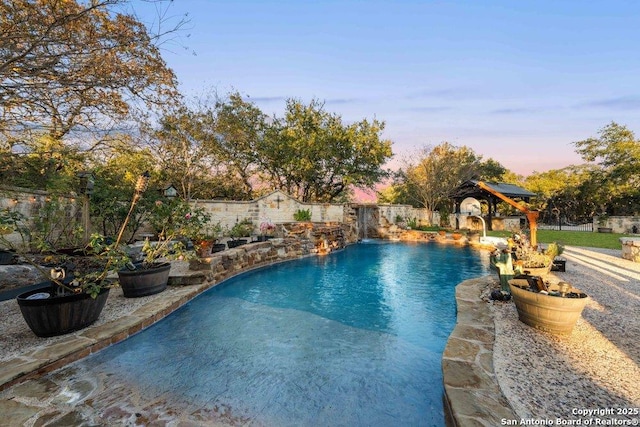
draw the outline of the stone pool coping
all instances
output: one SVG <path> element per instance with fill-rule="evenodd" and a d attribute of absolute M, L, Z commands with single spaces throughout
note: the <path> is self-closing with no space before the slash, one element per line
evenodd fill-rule
<path fill-rule="evenodd" d="M 493 352 L 495 333 L 493 314 L 489 305 L 482 298 L 482 292 L 489 286 L 495 284 L 493 277 L 487 276 L 482 278 L 470 279 L 462 282 L 456 287 L 457 323 L 449 338 L 443 353 L 442 362 L 445 410 L 447 417 L 447 424 L 451 426 L 492 426 L 501 425 L 502 421 L 518 419 L 510 404 L 500 388 L 494 371 Z"/>

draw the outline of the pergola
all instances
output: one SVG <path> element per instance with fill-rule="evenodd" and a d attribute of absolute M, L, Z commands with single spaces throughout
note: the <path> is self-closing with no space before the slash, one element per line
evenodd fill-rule
<path fill-rule="evenodd" d="M 491 229 L 492 219 L 495 215 L 498 202 L 505 201 L 494 194 L 499 193 L 510 199 L 521 200 L 528 203 L 531 198 L 538 195 L 518 186 L 511 184 L 504 183 L 484 182 L 477 180 L 468 180 L 456 188 L 450 195 L 450 199 L 454 200 L 455 204 L 455 212 L 460 214 L 460 205 L 463 200 L 467 198 L 472 198 L 486 201 L 488 206 L 488 228 Z M 481 187 L 483 186 L 488 187 L 488 190 Z"/>

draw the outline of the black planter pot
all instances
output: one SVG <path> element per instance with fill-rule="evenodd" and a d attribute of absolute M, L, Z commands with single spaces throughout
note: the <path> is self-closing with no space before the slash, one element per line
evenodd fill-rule
<path fill-rule="evenodd" d="M 142 268 L 142 263 L 136 264 L 136 270 L 123 269 L 118 271 L 119 283 L 122 288 L 124 296 L 128 298 L 142 297 L 159 293 L 165 290 L 167 286 L 171 264 L 167 262 L 154 264 L 148 268 Z"/>
<path fill-rule="evenodd" d="M 224 251 L 226 249 L 226 245 L 223 243 L 219 244 L 214 244 L 211 251 L 212 253 Z"/>
<path fill-rule="evenodd" d="M 109 288 L 103 288 L 95 299 L 88 294 L 84 293 L 55 296 L 57 285 L 51 284 L 48 286 L 42 287 L 20 294 L 16 298 L 24 319 L 32 331 L 39 337 L 48 337 L 61 335 L 85 328 L 97 320 L 108 298 Z M 37 299 L 29 299 L 36 295 L 47 298 Z"/>
<path fill-rule="evenodd" d="M 6 265 L 11 264 L 12 261 L 14 256 L 14 252 L 2 250 L 0 250 L 0 265 Z"/>
<path fill-rule="evenodd" d="M 273 238 L 273 236 L 261 235 L 259 237 L 258 235 L 255 241 L 258 242 L 263 242 L 269 240 Z"/>
<path fill-rule="evenodd" d="M 566 260 L 554 260 L 552 266 L 551 271 L 564 272 L 566 271 Z"/>
<path fill-rule="evenodd" d="M 247 243 L 247 240 L 245 239 L 239 239 L 235 240 L 229 240 L 227 243 L 227 244 L 230 249 L 233 248 L 243 245 Z"/>

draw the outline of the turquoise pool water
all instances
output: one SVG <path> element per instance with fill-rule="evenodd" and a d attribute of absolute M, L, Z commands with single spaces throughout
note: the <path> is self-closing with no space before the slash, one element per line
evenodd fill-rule
<path fill-rule="evenodd" d="M 324 257 L 314 257 L 253 271 L 234 278 L 208 291 L 152 327 L 81 362 L 82 366 L 111 378 L 119 377 L 124 384 L 129 382 L 151 399 L 181 401 L 185 411 L 226 411 L 238 420 L 251 420 L 251 425 L 284 426 L 444 426 L 442 398 L 441 354 L 455 322 L 456 313 L 454 287 L 463 280 L 486 274 L 489 260 L 479 252 L 468 249 L 435 244 L 358 244 Z"/>

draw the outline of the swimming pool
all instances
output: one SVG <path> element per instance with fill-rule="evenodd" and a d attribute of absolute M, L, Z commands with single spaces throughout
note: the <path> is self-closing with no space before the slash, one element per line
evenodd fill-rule
<path fill-rule="evenodd" d="M 145 400 L 147 406 L 170 401 L 174 410 L 229 422 L 271 426 L 366 425 L 443 425 L 441 357 L 447 338 L 456 323 L 454 287 L 463 280 L 485 274 L 488 267 L 488 258 L 471 249 L 434 244 L 373 243 L 355 245 L 327 256 L 308 258 L 246 273 L 211 289 L 152 327 L 122 342 L 77 363 L 76 370 L 94 372 L 106 388 L 126 389 Z"/>

